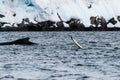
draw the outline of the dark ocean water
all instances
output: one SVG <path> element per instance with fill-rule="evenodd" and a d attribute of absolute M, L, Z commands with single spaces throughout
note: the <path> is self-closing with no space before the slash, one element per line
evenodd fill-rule
<path fill-rule="evenodd" d="M 27 37 L 31 37 L 30 41 L 32 41 L 38 43 L 39 45 L 30 46 L 14 45 L 4 46 L 0 46 L 0 80 L 120 80 L 120 32 L 1 32 L 0 35 L 0 42 L 9 41 L 11 41 L 20 38 Z M 82 49 L 78 49 L 78 48 L 73 42 L 70 37 L 70 35 L 71 35 L 80 43 L 83 48 Z"/>

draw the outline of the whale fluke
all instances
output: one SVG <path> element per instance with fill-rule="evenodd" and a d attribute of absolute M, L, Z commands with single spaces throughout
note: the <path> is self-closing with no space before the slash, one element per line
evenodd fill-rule
<path fill-rule="evenodd" d="M 31 45 L 38 44 L 30 41 L 28 40 L 31 38 L 27 37 L 26 38 L 18 39 L 14 41 L 8 42 L 4 42 L 0 43 L 0 45 Z"/>
<path fill-rule="evenodd" d="M 72 41 L 79 47 L 77 48 L 82 48 L 82 46 L 71 36 Z"/>

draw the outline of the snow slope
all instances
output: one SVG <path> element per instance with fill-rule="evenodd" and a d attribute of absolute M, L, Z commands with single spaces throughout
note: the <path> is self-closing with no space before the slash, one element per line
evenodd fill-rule
<path fill-rule="evenodd" d="M 0 14 L 3 14 L 7 17 L 1 18 L 0 17 L 0 21 L 3 21 L 13 23 L 19 23 L 24 18 L 30 18 L 30 19 L 32 22 L 34 18 L 38 18 L 36 19 L 40 21 L 49 20 L 57 21 L 59 20 L 57 14 L 58 12 L 64 21 L 71 19 L 69 18 L 77 18 L 81 19 L 82 22 L 87 26 L 91 25 L 90 24 L 90 17 L 93 16 L 102 16 L 107 20 L 111 19 L 109 18 L 115 17 L 115 18 L 120 15 L 120 4 L 119 6 L 120 0 L 0 0 Z M 120 26 L 120 23 L 117 23 L 116 26 Z M 14 13 L 16 13 L 16 16 L 13 16 Z M 91 8 L 87 8 L 90 7 L 91 5 Z"/>
<path fill-rule="evenodd" d="M 40 15 L 42 19 L 40 20 L 43 20 L 44 19 L 42 15 L 43 14 L 43 10 L 39 7 L 39 4 L 38 6 L 34 0 L 0 0 L 0 14 L 6 15 L 5 16 L 5 17 L 0 19 L 0 21 L 8 22 L 13 23 L 20 23 L 21 22 L 23 18 L 30 18 L 31 21 L 33 21 L 34 17 L 38 17 L 41 18 L 39 17 Z M 12 16 L 15 14 L 16 14 L 16 16 Z"/>

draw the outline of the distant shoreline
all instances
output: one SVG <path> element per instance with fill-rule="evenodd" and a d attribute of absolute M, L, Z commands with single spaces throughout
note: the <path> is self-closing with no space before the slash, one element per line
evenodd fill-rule
<path fill-rule="evenodd" d="M 104 29 L 101 27 L 96 28 L 95 26 L 94 28 L 88 27 L 80 29 L 75 29 L 73 30 L 69 28 L 60 29 L 56 28 L 55 29 L 51 29 L 47 30 L 49 29 L 45 30 L 46 29 L 42 30 L 36 29 L 38 28 L 31 30 L 33 29 L 29 29 L 25 27 L 25 28 L 11 27 L 7 28 L 2 28 L 1 27 L 0 32 L 9 31 L 36 31 L 34 32 L 40 31 L 38 32 L 42 31 L 40 32 L 49 31 L 120 31 L 120 27 L 111 27 Z"/>
<path fill-rule="evenodd" d="M 118 27 L 114 25 L 116 24 L 120 22 L 120 16 L 117 17 L 118 20 L 116 21 L 114 17 L 113 17 L 110 19 L 106 21 L 104 17 L 98 17 L 94 16 L 96 17 L 92 16 L 90 18 L 90 25 L 87 27 L 84 25 L 80 19 L 72 18 L 71 19 L 67 21 L 63 21 L 59 14 L 58 13 L 58 18 L 61 20 L 57 22 L 49 20 L 40 22 L 35 19 L 33 20 L 37 23 L 30 22 L 29 18 L 24 18 L 21 23 L 18 24 L 14 23 L 13 24 L 8 26 L 2 27 L 3 26 L 6 24 L 10 24 L 11 23 L 1 22 L 0 21 L 1 28 L 0 26 L 0 31 L 120 31 L 120 27 Z M 109 27 L 108 24 L 112 24 L 116 27 Z"/>

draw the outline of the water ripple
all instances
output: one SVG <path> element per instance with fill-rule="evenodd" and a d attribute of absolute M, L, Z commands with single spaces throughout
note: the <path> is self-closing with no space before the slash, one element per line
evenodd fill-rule
<path fill-rule="evenodd" d="M 31 38 L 31 41 L 39 43 L 37 44 L 39 45 L 31 46 L 24 46 L 16 45 L 4 46 L 0 46 L 0 80 L 119 80 L 120 71 L 119 66 L 120 68 L 120 53 L 119 55 L 120 49 L 120 32 L 2 32 L 0 35 L 0 40 L 1 42 L 5 41 L 9 41 L 26 36 Z M 73 42 L 69 36 L 70 35 L 71 35 L 84 47 L 80 50 Z"/>

